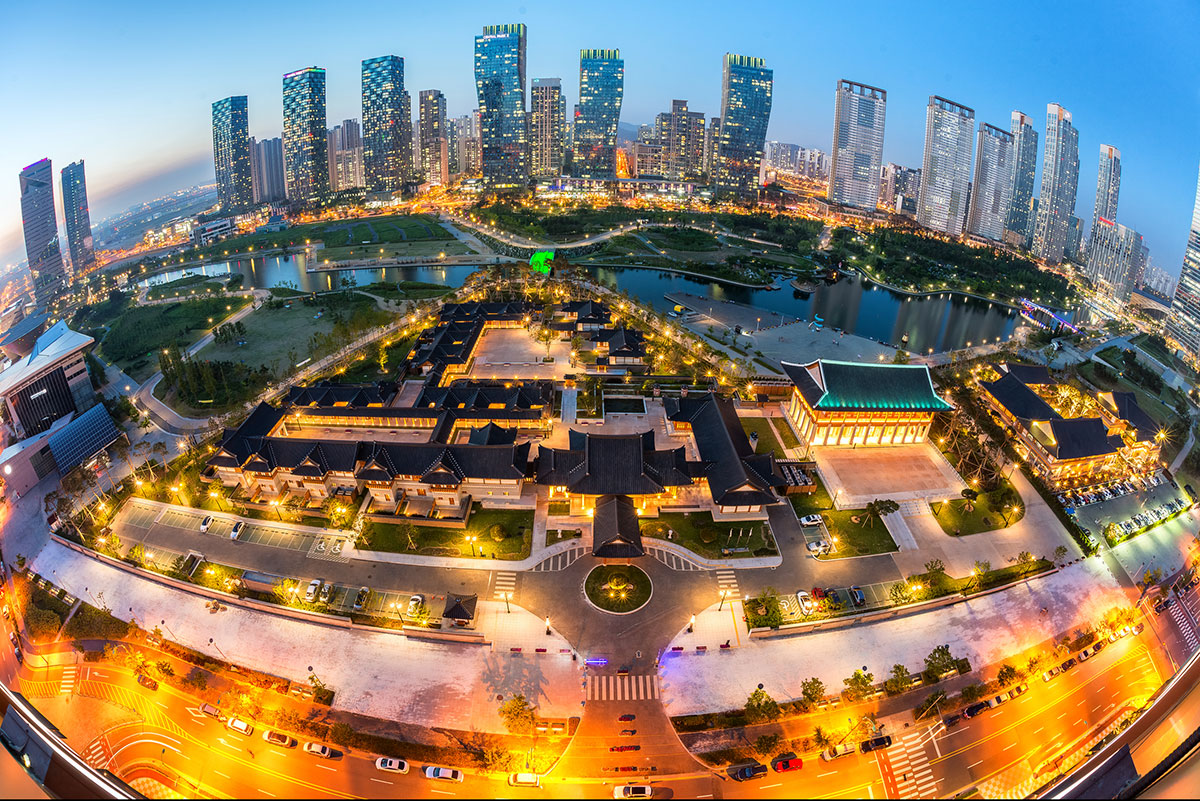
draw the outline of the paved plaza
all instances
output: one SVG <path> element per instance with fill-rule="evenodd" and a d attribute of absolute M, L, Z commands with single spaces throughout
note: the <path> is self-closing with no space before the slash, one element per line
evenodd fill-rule
<path fill-rule="evenodd" d="M 556 340 L 550 343 L 549 356 L 555 360 L 551 363 L 541 361 L 548 354 L 545 346 L 532 340 L 526 329 L 490 329 L 483 334 L 476 349 L 474 359 L 467 377 L 474 379 L 560 379 L 574 369 L 570 365 L 570 342 Z"/>
<path fill-rule="evenodd" d="M 828 491 L 838 509 L 858 509 L 875 499 L 888 498 L 898 501 L 913 500 L 931 501 L 959 497 L 966 485 L 954 470 L 929 443 L 880 447 L 817 447 L 812 451 Z"/>

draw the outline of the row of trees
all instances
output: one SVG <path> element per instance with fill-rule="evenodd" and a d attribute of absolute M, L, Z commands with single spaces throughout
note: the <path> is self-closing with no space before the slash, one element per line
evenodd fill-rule
<path fill-rule="evenodd" d="M 194 359 L 183 354 L 177 344 L 171 344 L 159 354 L 159 363 L 164 387 L 175 392 L 187 405 L 211 404 L 215 407 L 223 407 L 244 402 L 254 397 L 274 379 L 273 371 L 266 365 L 255 366 L 223 360 L 218 361 Z"/>

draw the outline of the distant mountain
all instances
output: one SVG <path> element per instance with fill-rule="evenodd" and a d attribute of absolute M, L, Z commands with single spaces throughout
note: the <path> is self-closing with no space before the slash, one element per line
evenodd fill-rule
<path fill-rule="evenodd" d="M 640 125 L 623 122 L 619 122 L 618 127 L 618 142 L 632 142 L 636 141 L 638 132 Z"/>

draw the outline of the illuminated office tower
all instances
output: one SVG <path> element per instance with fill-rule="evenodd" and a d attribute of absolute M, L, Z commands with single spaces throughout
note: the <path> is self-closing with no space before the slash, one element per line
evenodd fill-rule
<path fill-rule="evenodd" d="M 967 229 L 969 233 L 999 242 L 1003 237 L 1005 223 L 1011 204 L 1014 149 L 1014 136 L 1009 132 L 990 124 L 980 123 L 978 131 L 974 175 L 972 186 Z"/>
<path fill-rule="evenodd" d="M 580 51 L 580 75 L 579 102 L 574 123 L 574 148 L 573 175 L 585 178 L 609 179 L 615 177 L 615 150 L 623 93 L 624 63 L 617 49 L 585 49 Z"/>
<path fill-rule="evenodd" d="M 321 197 L 329 192 L 326 117 L 326 71 L 317 67 L 310 67 L 283 75 L 283 146 L 288 199 L 295 201 L 310 201 Z"/>
<path fill-rule="evenodd" d="M 423 182 L 435 185 L 445 185 L 449 182 L 446 98 L 439 90 L 422 90 L 419 94 L 419 127 Z"/>
<path fill-rule="evenodd" d="M 565 152 L 565 130 L 566 106 L 559 78 L 540 78 L 532 80 L 530 118 L 531 172 L 534 177 L 557 177 L 562 174 Z"/>
<path fill-rule="evenodd" d="M 930 96 L 928 103 L 922 173 L 917 205 L 917 221 L 923 226 L 957 237 L 962 235 L 969 200 L 968 191 L 971 178 L 974 124 L 974 110 L 939 96 Z"/>
<path fill-rule="evenodd" d="M 879 198 L 886 105 L 886 90 L 845 80 L 839 80 L 835 93 L 835 119 L 831 155 L 828 199 L 835 203 L 875 210 Z"/>
<path fill-rule="evenodd" d="M 392 54 L 364 60 L 362 64 L 362 136 L 364 177 L 367 190 L 373 192 L 393 192 L 401 189 L 409 176 L 413 159 L 412 154 L 411 121 L 405 108 L 404 59 Z"/>
<path fill-rule="evenodd" d="M 1098 292 L 1115 301 L 1122 303 L 1130 299 L 1141 260 L 1143 246 L 1142 237 L 1137 231 L 1100 216 L 1093 226 L 1087 250 L 1086 275 Z"/>
<path fill-rule="evenodd" d="M 765 144 L 772 103 L 773 71 L 765 67 L 765 59 L 727 53 L 724 57 L 723 67 L 721 120 L 717 145 L 714 186 L 717 194 L 753 198 L 756 194 L 760 166 Z"/>
<path fill-rule="evenodd" d="M 246 96 L 233 96 L 212 103 L 212 127 L 214 162 L 219 206 L 223 212 L 250 206 L 253 202 L 250 143 L 248 129 L 248 102 Z"/>
<path fill-rule="evenodd" d="M 1174 293 L 1167 328 L 1168 337 L 1174 341 L 1193 365 L 1200 361 L 1200 181 L 1198 181 L 1190 227 L 1180 277 Z"/>
<path fill-rule="evenodd" d="M 1029 249 L 1032 242 L 1035 218 L 1034 207 L 1035 197 L 1034 192 L 1037 155 L 1038 133 L 1032 126 L 1032 119 L 1020 111 L 1012 111 L 1010 131 L 1014 138 L 1012 172 L 1012 194 L 1005 224 L 1005 241 L 1016 247 Z"/>
<path fill-rule="evenodd" d="M 1116 221 L 1121 174 L 1121 154 L 1118 149 L 1110 145 L 1101 144 L 1100 147 L 1098 177 L 1093 219 L 1093 226 L 1098 218 L 1103 218 L 1112 221 Z"/>
<path fill-rule="evenodd" d="M 93 241 L 86 185 L 84 162 L 81 160 L 70 164 L 61 171 L 62 197 L 66 226 L 67 240 L 73 271 L 77 273 L 94 262 Z"/>
<path fill-rule="evenodd" d="M 66 284 L 65 269 L 59 242 L 53 193 L 53 173 L 50 159 L 43 159 L 24 168 L 19 175 L 23 229 L 28 265 L 33 277 L 35 302 L 40 306 L 46 305 L 64 289 Z"/>
<path fill-rule="evenodd" d="M 265 203 L 286 200 L 286 184 L 284 173 L 282 139 L 278 137 L 257 141 L 252 136 L 251 140 L 252 152 L 252 178 L 254 198 L 255 203 Z"/>
<path fill-rule="evenodd" d="M 500 190 L 524 189 L 529 173 L 527 119 L 525 96 L 526 58 L 526 27 L 523 23 L 485 26 L 482 35 L 475 37 L 474 68 L 480 115 L 481 167 L 484 185 L 487 189 Z"/>
<path fill-rule="evenodd" d="M 720 117 L 712 117 L 705 132 L 704 156 L 703 171 L 711 184 L 713 179 L 716 160 L 716 153 L 720 132 Z"/>
<path fill-rule="evenodd" d="M 1060 263 L 1064 255 L 1069 217 L 1073 214 L 1077 195 L 1079 166 L 1078 153 L 1078 131 L 1073 127 L 1071 113 L 1054 102 L 1047 105 L 1047 124 L 1044 147 L 1042 176 L 1034 232 L 1033 253 L 1051 265 Z"/>

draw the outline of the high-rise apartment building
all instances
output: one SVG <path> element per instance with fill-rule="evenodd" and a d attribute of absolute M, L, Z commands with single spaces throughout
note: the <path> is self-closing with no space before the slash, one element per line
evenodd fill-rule
<path fill-rule="evenodd" d="M 309 67 L 283 75 L 283 145 L 287 193 L 289 200 L 304 202 L 320 198 L 329 192 L 328 149 L 326 119 L 326 71 L 320 67 Z"/>
<path fill-rule="evenodd" d="M 364 186 L 363 149 L 360 123 L 355 119 L 347 119 L 327 132 L 330 188 L 335 192 Z"/>
<path fill-rule="evenodd" d="M 882 171 L 881 205 L 897 213 L 915 217 L 921 181 L 921 168 L 913 169 L 889 162 Z"/>
<path fill-rule="evenodd" d="M 967 228 L 969 233 L 999 242 L 1003 237 L 1005 223 L 1011 206 L 1014 150 L 1014 137 L 1009 131 L 981 122 L 978 129 L 974 174 Z"/>
<path fill-rule="evenodd" d="M 1116 147 L 1102 144 L 1100 148 L 1097 186 L 1093 218 L 1093 227 L 1099 218 L 1104 218 L 1110 221 L 1116 221 L 1121 174 L 1121 153 Z"/>
<path fill-rule="evenodd" d="M 473 160 L 467 149 L 477 147 L 478 141 L 474 132 L 472 115 L 464 115 L 450 120 L 449 127 L 451 133 L 450 142 L 450 173 L 455 174 L 473 172 L 469 167 Z"/>
<path fill-rule="evenodd" d="M 1174 293 L 1166 331 L 1170 340 L 1174 340 L 1189 361 L 1194 364 L 1200 361 L 1200 181 L 1198 181 L 1191 222 L 1180 277 Z"/>
<path fill-rule="evenodd" d="M 1087 251 L 1086 275 L 1098 292 L 1117 302 L 1128 301 L 1134 287 L 1143 248 L 1142 237 L 1137 231 L 1100 216 L 1092 228 Z"/>
<path fill-rule="evenodd" d="M 411 173 L 412 155 L 411 120 L 405 108 L 404 59 L 392 54 L 364 60 L 361 65 L 362 79 L 362 128 L 364 177 L 367 190 L 373 192 L 394 192 L 400 190 Z"/>
<path fill-rule="evenodd" d="M 1077 195 L 1079 166 L 1078 153 L 1078 131 L 1073 127 L 1071 113 L 1055 102 L 1047 105 L 1047 123 L 1044 148 L 1042 177 L 1034 232 L 1033 251 L 1036 256 L 1051 264 L 1059 264 L 1064 256 L 1069 218 L 1073 213 Z"/>
<path fill-rule="evenodd" d="M 704 171 L 705 117 L 703 113 L 690 111 L 686 100 L 673 100 L 671 111 L 658 115 L 656 121 L 656 134 L 663 147 L 665 178 L 678 181 L 699 181 Z"/>
<path fill-rule="evenodd" d="M 886 111 L 886 90 L 846 80 L 839 80 L 835 92 L 835 119 L 831 154 L 828 199 L 835 203 L 874 210 L 877 205 L 879 194 Z"/>
<path fill-rule="evenodd" d="M 717 148 L 714 187 L 717 194 L 750 197 L 756 196 L 760 165 L 763 154 L 771 111 L 773 87 L 773 71 L 765 66 L 765 59 L 726 53 L 723 65 L 721 122 Z"/>
<path fill-rule="evenodd" d="M 251 137 L 252 157 L 252 178 L 254 203 L 267 203 L 285 200 L 287 196 L 283 154 L 282 139 L 277 137 L 258 141 Z"/>
<path fill-rule="evenodd" d="M 974 110 L 939 96 L 930 96 L 928 103 L 922 173 L 917 206 L 917 220 L 923 226 L 957 237 L 962 235 L 969 198 L 968 190 L 971 177 L 974 124 Z"/>
<path fill-rule="evenodd" d="M 212 103 L 212 127 L 214 162 L 219 206 L 223 212 L 247 207 L 253 204 L 253 188 L 251 170 L 250 140 L 248 130 L 248 101 L 246 96 L 233 96 Z"/>
<path fill-rule="evenodd" d="M 1068 219 L 1066 238 L 1064 246 L 1063 258 L 1084 265 L 1084 238 L 1083 234 L 1084 228 L 1084 221 L 1073 214 Z"/>
<path fill-rule="evenodd" d="M 530 131 L 531 143 L 531 172 L 534 177 L 557 177 L 562 174 L 565 155 L 566 104 L 559 78 L 534 78 L 531 85 Z"/>
<path fill-rule="evenodd" d="M 76 274 L 94 262 L 93 239 L 86 185 L 84 162 L 81 160 L 70 164 L 61 171 L 62 196 L 69 253 L 73 270 Z"/>
<path fill-rule="evenodd" d="M 526 66 L 526 27 L 523 23 L 485 26 L 482 35 L 475 37 L 474 68 L 480 115 L 481 165 L 484 185 L 489 189 L 498 190 L 523 189 L 527 184 L 529 172 L 525 88 Z"/>
<path fill-rule="evenodd" d="M 40 306 L 48 305 L 65 287 L 66 280 L 64 263 L 59 242 L 53 191 L 53 176 L 51 160 L 47 158 L 25 167 L 19 174 L 23 231 L 29 268 L 33 277 L 35 302 Z"/>
<path fill-rule="evenodd" d="M 770 169 L 781 172 L 799 173 L 800 155 L 803 150 L 799 145 L 774 141 L 768 141 L 765 145 L 763 163 Z"/>
<path fill-rule="evenodd" d="M 1016 247 L 1029 249 L 1032 243 L 1035 218 L 1034 209 L 1035 195 L 1034 190 L 1037 155 L 1038 132 L 1032 127 L 1032 119 L 1022 112 L 1014 110 L 1011 115 L 1010 131 L 1014 139 L 1014 151 L 1011 201 L 1005 224 L 1005 241 Z"/>
<path fill-rule="evenodd" d="M 419 93 L 419 127 L 423 182 L 433 185 L 445 186 L 449 181 L 447 120 L 445 96 L 439 89 L 423 90 Z"/>
<path fill-rule="evenodd" d="M 711 184 L 715 176 L 716 155 L 720 134 L 720 117 L 711 117 L 705 132 L 704 159 L 703 171 Z"/>
<path fill-rule="evenodd" d="M 624 63 L 617 49 L 585 49 L 580 51 L 580 79 L 579 104 L 575 120 L 573 174 L 585 178 L 607 179 L 615 177 L 615 152 L 623 93 Z"/>

